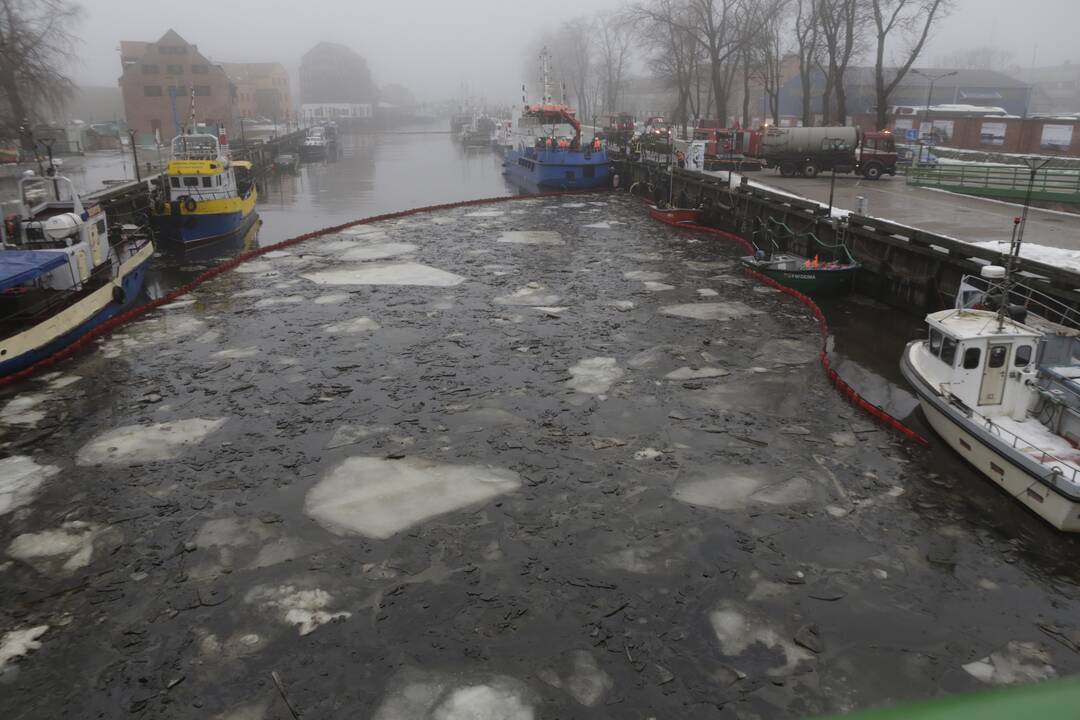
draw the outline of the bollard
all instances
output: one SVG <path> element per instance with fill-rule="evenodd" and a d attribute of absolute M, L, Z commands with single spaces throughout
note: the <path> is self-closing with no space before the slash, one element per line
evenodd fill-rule
<path fill-rule="evenodd" d="M 860 195 L 856 197 L 855 213 L 859 215 L 866 215 L 867 205 L 865 196 Z"/>

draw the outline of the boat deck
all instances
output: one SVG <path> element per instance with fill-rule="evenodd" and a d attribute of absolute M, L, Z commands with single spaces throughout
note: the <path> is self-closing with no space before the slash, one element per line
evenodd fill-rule
<path fill-rule="evenodd" d="M 1026 455 L 1051 472 L 1058 471 L 1061 475 L 1059 481 L 1074 493 L 1080 492 L 1080 450 L 1065 439 L 1052 432 L 1035 418 L 1029 417 L 1020 422 L 1008 417 L 996 417 L 991 419 L 993 424 L 992 431 L 1010 443 L 1014 449 Z"/>

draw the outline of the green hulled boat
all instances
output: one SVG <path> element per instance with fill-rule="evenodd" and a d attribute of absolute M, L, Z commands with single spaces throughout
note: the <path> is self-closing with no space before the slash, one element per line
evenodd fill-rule
<path fill-rule="evenodd" d="M 745 267 L 771 278 L 783 285 L 807 294 L 846 294 L 852 290 L 855 274 L 860 266 L 858 262 L 853 261 L 842 263 L 833 261 L 823 262 L 817 258 L 811 259 L 790 253 L 776 253 L 769 255 L 760 252 L 757 256 L 751 256 L 740 258 Z"/>

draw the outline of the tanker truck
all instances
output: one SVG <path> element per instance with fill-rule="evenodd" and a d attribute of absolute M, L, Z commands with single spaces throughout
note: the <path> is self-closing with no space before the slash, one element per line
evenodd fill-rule
<path fill-rule="evenodd" d="M 895 176 L 897 158 L 893 136 L 888 132 L 865 132 L 855 127 L 820 127 L 786 128 L 771 127 L 764 129 L 759 152 L 767 167 L 777 167 L 783 177 L 801 176 L 813 178 L 821 172 L 854 173 L 862 175 L 867 179 L 878 180 L 884 172 Z"/>

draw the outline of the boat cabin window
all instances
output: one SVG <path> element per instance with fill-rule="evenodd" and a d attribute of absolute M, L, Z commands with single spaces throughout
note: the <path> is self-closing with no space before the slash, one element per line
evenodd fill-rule
<path fill-rule="evenodd" d="M 197 187 L 199 182 L 198 177 L 183 177 L 183 183 L 185 187 Z"/>
<path fill-rule="evenodd" d="M 957 341 L 949 337 L 945 336 L 943 340 L 940 354 L 940 358 L 944 363 L 950 367 L 954 366 L 956 355 L 957 345 Z"/>
<path fill-rule="evenodd" d="M 180 186 L 180 179 L 177 177 L 172 177 L 171 176 L 170 181 L 171 186 L 175 188 L 179 188 Z"/>
<path fill-rule="evenodd" d="M 969 370 L 978 368 L 982 351 L 978 348 L 968 348 L 965 352 L 963 358 L 963 368 Z"/>
<path fill-rule="evenodd" d="M 215 177 L 215 185 L 220 186 L 221 184 L 221 176 L 219 175 Z"/>
<path fill-rule="evenodd" d="M 209 175 L 202 178 L 202 185 L 204 188 L 208 188 L 212 187 L 212 179 Z"/>
<path fill-rule="evenodd" d="M 1028 345 L 1020 345 L 1017 349 L 1014 363 L 1016 367 L 1024 367 L 1028 365 L 1031 359 L 1032 353 L 1032 347 Z"/>
<path fill-rule="evenodd" d="M 929 348 L 931 353 L 936 356 L 939 356 L 941 348 L 942 340 L 943 336 L 941 332 L 935 329 L 930 329 L 930 337 Z"/>
<path fill-rule="evenodd" d="M 988 367 L 993 368 L 1000 368 L 1006 363 L 1009 347 L 1007 345 L 991 345 L 988 362 Z"/>

